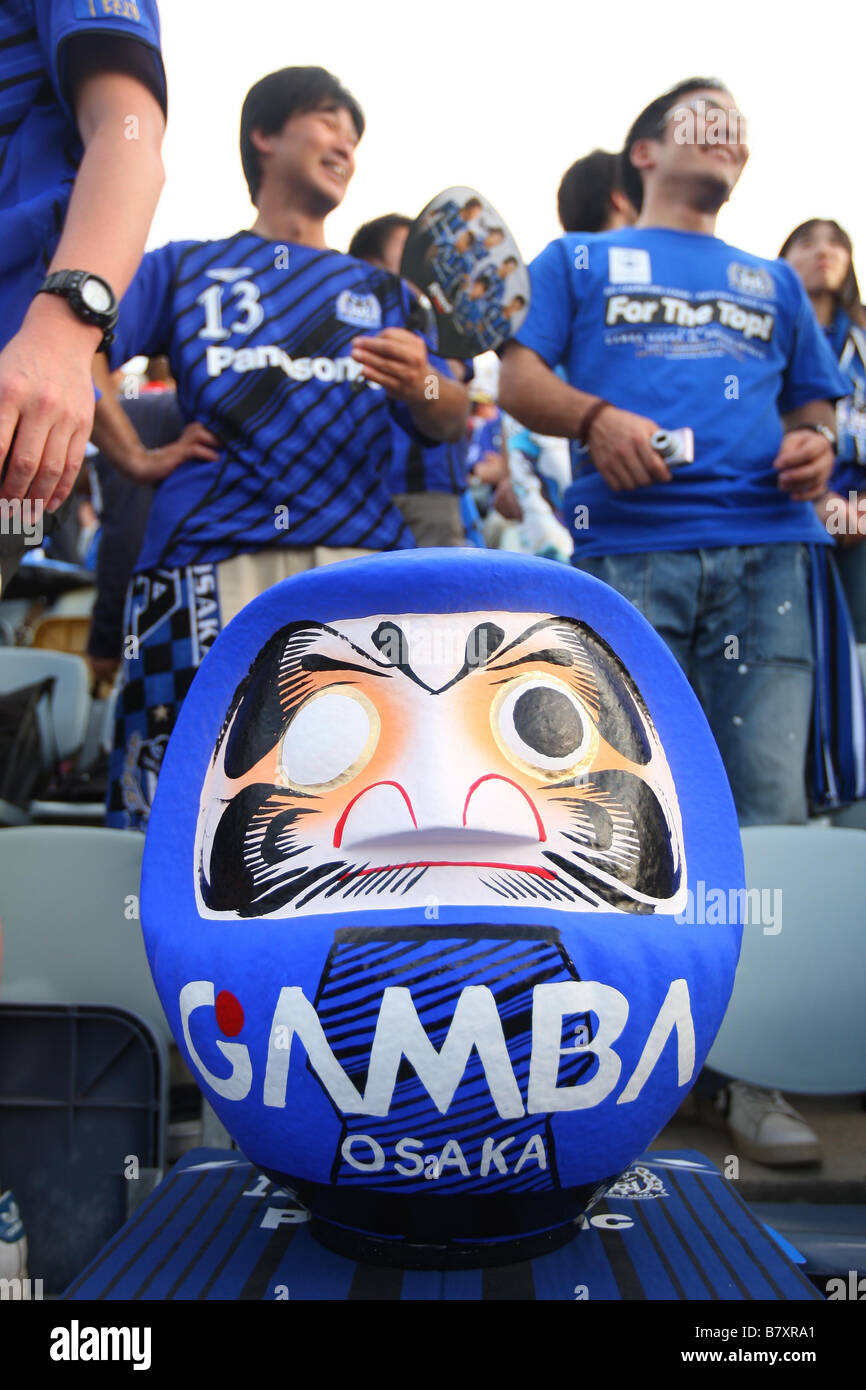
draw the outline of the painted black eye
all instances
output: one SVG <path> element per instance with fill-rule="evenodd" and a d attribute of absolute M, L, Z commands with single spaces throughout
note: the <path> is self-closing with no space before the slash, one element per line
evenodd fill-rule
<path fill-rule="evenodd" d="M 572 756 L 580 746 L 584 735 L 583 721 L 573 702 L 562 691 L 543 688 L 533 688 L 518 696 L 513 708 L 513 721 L 516 732 L 528 747 L 546 757 L 557 759 Z"/>
<path fill-rule="evenodd" d="M 598 735 L 587 711 L 573 691 L 563 682 L 554 677 L 529 676 L 519 678 L 502 689 L 495 699 L 491 715 L 493 733 L 504 754 L 512 763 L 534 774 L 541 773 L 553 780 L 590 762 L 598 745 Z"/>

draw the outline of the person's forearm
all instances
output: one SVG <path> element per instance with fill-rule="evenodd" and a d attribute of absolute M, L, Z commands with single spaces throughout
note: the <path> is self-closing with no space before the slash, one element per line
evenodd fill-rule
<path fill-rule="evenodd" d="M 836 426 L 836 418 L 835 405 L 825 399 L 808 403 L 782 416 L 783 427 L 787 430 L 794 429 L 797 425 L 810 424 L 818 424 L 823 425 L 832 430 L 835 436 Z"/>
<path fill-rule="evenodd" d="M 503 409 L 529 429 L 540 434 L 571 439 L 578 437 L 585 414 L 598 398 L 570 386 L 554 373 L 533 350 L 512 342 L 505 350 L 502 361 L 499 385 L 499 402 Z"/>
<path fill-rule="evenodd" d="M 93 371 L 94 381 L 102 395 L 96 405 L 91 441 L 97 449 L 102 454 L 124 474 L 132 476 L 136 464 L 141 462 L 146 451 L 138 434 L 116 396 L 104 355 L 99 354 L 94 360 Z"/>
<path fill-rule="evenodd" d="M 160 151 L 164 121 L 156 100 L 138 83 L 115 73 L 87 78 L 77 93 L 76 110 L 85 151 L 74 185 L 64 226 L 50 269 L 83 269 L 102 276 L 120 299 L 138 267 L 165 177 Z"/>
<path fill-rule="evenodd" d="M 431 370 L 428 384 L 432 397 L 409 406 L 413 421 L 418 429 L 429 438 L 445 442 L 457 442 L 464 437 L 469 413 L 469 402 L 467 389 L 460 383 Z"/>

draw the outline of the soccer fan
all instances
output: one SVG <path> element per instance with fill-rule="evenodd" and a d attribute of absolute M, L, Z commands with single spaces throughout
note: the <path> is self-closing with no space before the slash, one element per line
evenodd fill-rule
<path fill-rule="evenodd" d="M 117 303 L 139 263 L 164 177 L 161 155 L 166 95 L 155 0 L 82 3 L 78 0 L 10 0 L 0 11 L 0 413 L 0 492 L 4 521 L 25 496 L 54 513 L 71 492 L 82 463 L 93 414 L 91 360 L 111 328 Z M 17 566 L 25 541 L 21 535 L 0 533 L 0 592 Z"/>
<path fill-rule="evenodd" d="M 385 483 L 394 418 L 427 440 L 460 440 L 467 417 L 465 393 L 429 355 L 424 337 L 414 331 L 419 301 L 399 278 L 327 248 L 323 223 L 342 200 L 352 175 L 365 119 L 355 99 L 324 68 L 285 68 L 256 82 L 243 103 L 240 156 L 257 214 L 253 227 L 217 241 L 172 243 L 146 255 L 122 305 L 111 356 L 113 366 L 138 353 L 169 356 L 183 418 L 202 424 L 218 442 L 217 458 L 189 457 L 173 471 L 116 455 L 118 464 L 140 479 L 160 478 L 129 594 L 125 660 L 115 749 L 110 767 L 108 824 L 144 829 L 164 747 L 195 670 L 222 626 L 251 598 L 282 578 L 335 560 L 414 545 L 413 538 Z M 107 396 L 99 408 L 123 414 Z"/>
<path fill-rule="evenodd" d="M 124 604 L 128 583 L 144 539 L 154 486 L 136 482 L 112 464 L 115 451 L 124 452 L 111 435 L 99 427 L 106 422 L 99 420 L 93 434 L 94 445 L 103 445 L 89 461 L 91 475 L 95 474 L 100 526 L 96 568 L 96 593 L 86 651 L 96 682 L 112 682 L 122 660 Z M 161 359 L 153 359 L 147 369 L 147 385 L 130 399 L 121 394 L 118 399 L 142 448 L 142 456 L 166 461 L 169 469 L 193 454 L 195 445 L 205 443 L 199 456 L 217 458 L 216 451 L 205 442 L 209 438 L 201 425 L 186 424 L 178 408 L 174 386 L 155 388 Z"/>
<path fill-rule="evenodd" d="M 411 219 L 403 214 L 391 213 L 372 219 L 357 229 L 350 242 L 348 250 L 349 255 L 395 274 L 399 274 L 404 248 L 413 224 Z"/>
<path fill-rule="evenodd" d="M 89 363 L 112 325 L 116 296 L 125 290 L 139 262 L 164 178 L 161 153 L 166 101 L 165 76 L 159 48 L 159 23 L 155 0 L 121 5 L 83 5 L 73 0 L 10 0 L 0 8 L 0 520 L 0 596 L 19 563 L 27 536 L 8 522 L 24 498 L 55 513 L 72 491 L 82 464 L 93 414 L 94 395 Z M 26 1274 L 27 1244 L 14 1196 L 0 1187 L 0 1277 Z"/>
<path fill-rule="evenodd" d="M 596 232 L 607 231 L 634 224 L 639 214 L 623 187 L 622 155 L 597 149 L 573 163 L 563 176 L 558 190 L 557 201 L 559 220 L 565 232 Z"/>
<path fill-rule="evenodd" d="M 394 421 L 391 458 L 387 475 L 388 486 L 415 539 L 417 546 L 459 546 L 466 543 L 466 533 L 463 519 L 467 486 L 467 440 L 435 442 L 424 440 Z M 398 214 L 388 214 L 365 224 L 353 235 L 348 254 L 394 274 L 398 274 L 404 249 L 412 224 L 411 220 Z M 472 378 L 471 364 L 449 360 L 447 366 L 457 381 L 466 382 Z"/>
<path fill-rule="evenodd" d="M 531 266 L 532 304 L 526 321 L 504 353 L 499 397 L 507 410 L 533 430 L 572 439 L 575 480 L 565 497 L 575 542 L 574 563 L 615 587 L 638 607 L 666 640 L 701 699 L 726 766 L 741 823 L 802 823 L 807 817 L 805 763 L 813 690 L 813 651 L 808 592 L 808 543 L 830 542 L 810 503 L 824 493 L 834 459 L 834 401 L 848 391 L 796 275 L 784 262 L 764 260 L 715 238 L 716 215 L 735 187 L 748 156 L 742 120 L 729 92 L 716 80 L 697 78 L 680 84 L 651 103 L 634 122 L 625 143 L 624 188 L 641 213 L 636 226 L 599 234 L 568 234 L 547 247 Z M 781 1097 L 735 1083 L 730 1086 L 728 1121 L 744 1152 L 762 1161 L 809 1162 L 820 1155 L 817 1137 Z M 659 428 L 694 430 L 694 461 L 671 470 L 650 442 Z M 554 372 L 563 362 L 566 382 Z"/>
<path fill-rule="evenodd" d="M 866 642 L 866 547 L 862 543 L 866 534 L 866 317 L 853 264 L 853 247 L 847 232 L 834 220 L 810 219 L 793 230 L 778 253 L 797 271 L 841 369 L 849 382 L 849 393 L 836 404 L 837 458 L 826 495 L 815 505 L 839 548 L 837 562 L 859 642 Z"/>

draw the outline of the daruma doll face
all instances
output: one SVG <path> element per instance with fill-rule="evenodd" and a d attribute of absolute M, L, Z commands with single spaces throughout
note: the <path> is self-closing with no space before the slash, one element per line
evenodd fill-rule
<path fill-rule="evenodd" d="M 358 914 L 387 906 L 419 906 L 435 901 L 494 906 L 512 902 L 546 904 L 563 912 L 677 913 L 683 905 L 685 874 L 680 813 L 668 763 L 640 692 L 618 658 L 586 624 L 544 613 L 385 615 L 334 624 L 295 623 L 275 634 L 236 693 L 203 787 L 196 848 L 198 892 L 203 915 L 294 917 L 335 911 L 350 903 Z"/>
<path fill-rule="evenodd" d="M 573 1235 L 580 1215 L 649 1143 L 678 1106 L 713 1042 L 733 985 L 741 925 L 696 926 L 686 909 L 697 882 L 727 891 L 742 885 L 742 862 L 731 796 L 706 722 L 674 658 L 634 609 L 607 587 L 559 564 L 511 556 L 416 551 L 334 566 L 280 584 L 245 609 L 220 636 L 193 683 L 166 754 L 148 834 L 142 893 L 143 929 L 156 984 L 183 1054 L 226 1127 L 254 1163 L 301 1195 L 323 1240 L 364 1256 L 412 1264 L 478 1263 L 537 1250 Z"/>

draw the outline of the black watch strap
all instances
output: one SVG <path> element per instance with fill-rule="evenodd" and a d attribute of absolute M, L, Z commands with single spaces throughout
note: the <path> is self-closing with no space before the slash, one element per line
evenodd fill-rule
<path fill-rule="evenodd" d="M 102 329 L 104 335 L 97 351 L 104 351 L 114 339 L 113 331 L 118 319 L 118 303 L 111 286 L 101 277 L 83 270 L 61 270 L 48 274 L 37 292 L 54 294 L 66 299 L 73 312 L 84 322 Z M 82 291 L 87 280 L 95 281 L 106 293 L 108 304 L 104 310 L 100 310 L 87 303 Z"/>

